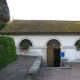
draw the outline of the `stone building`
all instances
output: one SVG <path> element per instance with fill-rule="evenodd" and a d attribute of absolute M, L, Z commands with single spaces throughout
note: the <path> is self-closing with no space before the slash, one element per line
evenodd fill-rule
<path fill-rule="evenodd" d="M 66 59 L 70 62 L 80 62 L 80 52 L 78 48 L 77 50 L 77 47 L 80 42 L 80 21 L 62 21 L 46 20 L 13 20 L 13 21 L 9 23 L 9 25 L 4 28 L 0 33 L 0 34 L 4 35 L 8 35 L 14 38 L 17 51 L 18 56 L 19 55 L 23 55 L 38 56 L 42 56 L 43 60 L 43 63 L 48 65 L 53 66 L 54 63 L 56 63 L 55 61 L 57 58 L 59 62 L 62 58 Z M 29 44 L 29 47 L 28 51 L 21 51 L 20 48 L 20 44 L 21 42 L 25 42 Z"/>

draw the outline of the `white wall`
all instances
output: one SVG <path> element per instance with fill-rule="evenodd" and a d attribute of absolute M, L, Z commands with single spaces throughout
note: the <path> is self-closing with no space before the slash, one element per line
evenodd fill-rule
<path fill-rule="evenodd" d="M 65 52 L 65 57 L 63 57 L 68 59 L 68 61 L 80 61 L 80 51 L 77 51 L 74 45 L 77 40 L 80 39 L 80 36 L 78 35 L 13 35 L 15 36 L 11 35 L 11 37 L 13 37 L 15 41 L 16 46 L 18 47 L 20 42 L 22 42 L 20 41 L 24 39 L 28 39 L 32 42 L 33 46 L 33 47 L 30 48 L 29 52 L 27 52 L 24 54 L 31 55 L 38 55 L 36 56 L 40 55 L 43 56 L 44 62 L 46 61 L 47 51 L 47 46 L 46 45 L 48 41 L 52 39 L 56 39 L 60 42 L 61 46 L 61 52 Z M 19 52 L 18 50 L 18 53 L 19 54 L 22 54 L 20 53 Z"/>

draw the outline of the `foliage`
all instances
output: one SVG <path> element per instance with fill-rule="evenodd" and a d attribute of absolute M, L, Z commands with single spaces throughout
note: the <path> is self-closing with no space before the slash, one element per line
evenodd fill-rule
<path fill-rule="evenodd" d="M 77 45 L 77 50 L 80 50 L 80 42 L 78 42 Z"/>
<path fill-rule="evenodd" d="M 2 30 L 6 25 L 6 23 L 0 23 L 0 30 Z"/>
<path fill-rule="evenodd" d="M 5 0 L 0 0 L 0 21 L 4 22 L 8 22 L 10 19 L 10 15 L 9 8 L 7 4 L 7 1 Z"/>
<path fill-rule="evenodd" d="M 16 49 L 14 39 L 8 36 L 1 36 L 0 34 L 0 69 L 6 66 L 17 59 Z"/>
<path fill-rule="evenodd" d="M 21 41 L 20 46 L 21 51 L 25 50 L 26 52 L 28 50 L 29 46 L 26 42 L 24 43 L 22 42 Z"/>

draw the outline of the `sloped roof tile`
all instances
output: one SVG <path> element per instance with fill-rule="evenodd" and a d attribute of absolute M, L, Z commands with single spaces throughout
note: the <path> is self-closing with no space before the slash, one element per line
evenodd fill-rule
<path fill-rule="evenodd" d="M 47 20 L 15 20 L 12 22 L 1 31 L 0 34 L 16 34 L 14 35 L 21 34 L 80 34 L 80 21 L 61 21 Z"/>

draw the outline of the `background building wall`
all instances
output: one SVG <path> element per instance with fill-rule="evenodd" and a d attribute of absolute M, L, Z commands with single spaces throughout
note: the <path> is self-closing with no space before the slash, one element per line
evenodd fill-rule
<path fill-rule="evenodd" d="M 59 41 L 61 45 L 61 52 L 64 52 L 65 54 L 65 56 L 61 58 L 64 58 L 69 59 L 67 60 L 72 62 L 75 61 L 80 61 L 80 51 L 76 50 L 76 47 L 74 46 L 76 41 L 79 39 L 80 39 L 80 36 L 78 35 L 13 35 L 15 36 L 12 35 L 10 36 L 14 38 L 17 49 L 17 54 L 30 55 L 34 56 L 32 55 L 37 56 L 43 56 L 43 62 L 45 63 L 47 60 L 47 42 L 52 39 L 55 39 Z M 30 47 L 30 49 L 26 52 L 20 52 L 19 47 L 20 42 L 24 39 L 27 39 L 31 41 L 33 45 L 34 46 Z"/>

